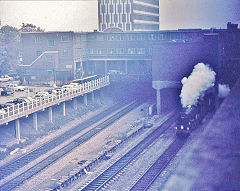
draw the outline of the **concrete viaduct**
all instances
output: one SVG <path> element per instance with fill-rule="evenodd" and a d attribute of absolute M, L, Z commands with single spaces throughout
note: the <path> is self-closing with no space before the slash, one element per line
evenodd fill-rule
<path fill-rule="evenodd" d="M 95 80 L 90 81 L 80 85 L 78 88 L 72 89 L 65 92 L 62 92 L 56 95 L 47 96 L 43 98 L 43 97 L 33 99 L 33 101 L 28 103 L 22 102 L 24 103 L 14 105 L 7 107 L 7 112 L 0 115 L 0 125 L 7 124 L 10 122 L 15 120 L 15 134 L 17 139 L 19 140 L 21 139 L 20 126 L 20 118 L 24 117 L 28 117 L 29 115 L 33 114 L 33 125 L 36 130 L 38 130 L 38 120 L 37 111 L 43 111 L 48 108 L 49 116 L 49 122 L 53 123 L 53 115 L 52 106 L 57 105 L 62 105 L 62 111 L 64 117 L 66 114 L 66 101 L 73 100 L 74 109 L 77 109 L 77 97 L 82 96 L 84 100 L 84 104 L 88 105 L 87 94 L 91 94 L 91 99 L 94 100 L 94 92 L 100 90 L 100 98 L 102 94 L 102 88 L 110 84 L 109 80 L 109 76 L 104 76 L 106 77 L 99 78 Z"/>

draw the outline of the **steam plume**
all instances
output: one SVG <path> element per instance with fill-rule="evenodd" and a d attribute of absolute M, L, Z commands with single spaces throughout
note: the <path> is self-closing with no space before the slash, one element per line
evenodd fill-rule
<path fill-rule="evenodd" d="M 203 63 L 197 63 L 199 64 L 195 65 L 193 70 L 189 77 L 184 77 L 181 82 L 182 82 L 183 85 L 180 96 L 181 100 L 182 106 L 185 107 L 188 105 L 196 105 L 198 101 L 199 98 L 204 95 L 204 92 L 209 88 L 213 86 L 214 86 L 215 78 L 216 73 L 207 65 L 206 65 Z"/>
<path fill-rule="evenodd" d="M 223 84 L 219 84 L 218 87 L 218 96 L 219 98 L 223 98 L 227 97 L 228 93 L 229 95 L 230 90 L 229 85 Z"/>

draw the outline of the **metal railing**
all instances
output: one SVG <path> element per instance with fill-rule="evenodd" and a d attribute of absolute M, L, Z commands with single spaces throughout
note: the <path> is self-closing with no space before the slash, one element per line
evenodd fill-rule
<path fill-rule="evenodd" d="M 25 102 L 16 104 L 9 106 L 3 110 L 0 114 L 0 125 L 6 123 L 24 116 L 28 116 L 28 115 L 40 110 L 44 110 L 44 109 L 49 107 L 74 98 L 85 94 L 101 88 L 110 84 L 109 81 L 109 76 L 106 76 L 101 78 L 90 81 L 68 90 L 60 92 L 56 94 L 52 94 L 45 96 L 35 98 L 30 102 Z"/>

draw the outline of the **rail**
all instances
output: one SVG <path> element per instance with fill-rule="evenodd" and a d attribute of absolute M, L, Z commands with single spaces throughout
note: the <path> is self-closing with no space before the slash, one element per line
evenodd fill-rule
<path fill-rule="evenodd" d="M 176 121 L 176 115 L 172 114 L 169 118 L 164 121 L 159 127 L 152 132 L 133 148 L 129 151 L 122 157 L 114 163 L 111 166 L 90 182 L 84 187 L 82 187 L 78 190 L 85 191 L 90 191 L 99 190 L 103 189 L 106 184 L 112 181 L 114 177 L 120 172 L 132 161 L 150 145 L 161 135 Z"/>
<path fill-rule="evenodd" d="M 78 147 L 89 140 L 94 136 L 99 133 L 117 120 L 125 115 L 132 110 L 142 104 L 138 101 L 126 105 L 121 103 L 114 106 L 108 109 L 94 117 L 78 125 L 69 131 L 45 144 L 25 155 L 14 161 L 12 161 L 6 165 L 0 167 L 0 180 L 14 173 L 19 169 L 24 166 L 28 164 L 37 158 L 43 155 L 54 148 L 78 133 L 82 131 L 88 127 L 94 124 L 104 117 L 109 117 L 99 124 L 94 128 L 88 131 L 60 149 L 47 157 L 35 165 L 21 173 L 2 185 L 0 185 L 0 191 L 2 190 L 4 191 L 13 190 L 17 186 L 22 184 L 22 183 L 50 165 L 51 164 L 73 150 L 74 148 Z M 113 113 L 117 108 L 118 110 L 120 106 L 120 111 L 118 111 L 110 117 L 108 115 Z"/>
<path fill-rule="evenodd" d="M 49 107 L 74 98 L 104 87 L 110 84 L 109 81 L 109 76 L 105 76 L 105 77 L 100 78 L 81 84 L 77 87 L 63 92 L 60 92 L 56 95 L 52 94 L 48 96 L 36 98 L 34 99 L 30 102 L 25 102 L 16 104 L 9 106 L 3 110 L 1 111 L 3 111 L 0 115 L 0 125 L 4 124 L 24 116 L 27 116 L 35 112 L 42 110 Z"/>

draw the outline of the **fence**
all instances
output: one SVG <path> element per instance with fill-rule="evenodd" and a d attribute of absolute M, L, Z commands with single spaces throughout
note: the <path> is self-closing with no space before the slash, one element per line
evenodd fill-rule
<path fill-rule="evenodd" d="M 31 102 L 26 102 L 15 104 L 11 106 L 9 106 L 3 110 L 1 110 L 0 117 L 0 125 L 4 124 L 24 116 L 27 116 L 37 111 L 42 110 L 49 107 L 74 98 L 85 94 L 101 88 L 110 84 L 109 81 L 109 76 L 107 76 L 81 84 L 77 87 L 73 88 L 66 91 L 60 92 L 56 94 L 52 94 L 48 96 L 43 96 L 38 98 L 34 98 Z"/>

